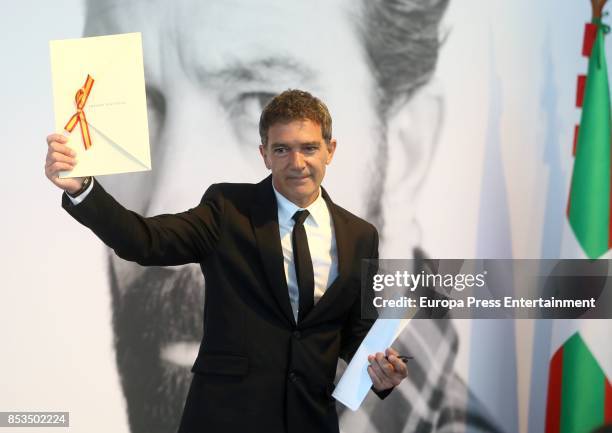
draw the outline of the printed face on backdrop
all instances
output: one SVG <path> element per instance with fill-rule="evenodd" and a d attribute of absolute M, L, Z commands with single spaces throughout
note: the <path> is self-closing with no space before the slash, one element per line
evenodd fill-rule
<path fill-rule="evenodd" d="M 385 234 L 406 232 L 405 227 L 393 227 L 394 214 L 406 215 L 412 198 L 429 162 L 438 117 L 419 118 L 420 109 L 438 102 L 415 91 L 428 81 L 436 63 L 438 22 L 448 0 L 429 0 L 400 2 L 370 1 L 363 4 L 350 0 L 304 2 L 281 0 L 156 1 L 88 0 L 85 36 L 142 31 L 153 170 L 147 173 L 108 176 L 99 180 L 125 206 L 144 215 L 178 212 L 196 206 L 209 184 L 220 182 L 257 182 L 269 174 L 259 154 L 258 118 L 264 105 L 272 96 L 290 87 L 306 90 L 325 101 L 332 115 L 338 144 L 333 166 L 328 171 L 323 184 L 337 203 L 376 224 L 382 234 L 382 252 L 394 237 Z M 109 264 L 117 361 L 132 433 L 172 432 L 177 428 L 191 378 L 190 370 L 202 336 L 204 283 L 200 269 L 196 264 L 163 268 L 144 268 L 117 258 L 111 251 Z M 388 33 L 379 16 L 397 16 L 406 21 L 392 26 L 402 32 Z M 397 61 L 397 72 L 385 50 L 398 52 L 393 43 L 406 50 L 406 58 Z M 407 208 L 388 211 L 385 198 L 392 204 L 405 203 Z M 410 246 L 406 246 L 402 256 L 410 256 Z M 392 14 L 384 8 L 398 7 Z M 409 239 L 402 239 L 402 245 L 410 245 Z M 431 28 L 423 29 L 425 20 Z"/>

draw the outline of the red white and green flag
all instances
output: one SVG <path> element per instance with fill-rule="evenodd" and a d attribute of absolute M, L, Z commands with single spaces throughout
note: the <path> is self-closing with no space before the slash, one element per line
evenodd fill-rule
<path fill-rule="evenodd" d="M 604 43 L 608 28 L 601 20 L 602 10 L 606 0 L 591 0 L 594 19 L 586 26 L 583 47 L 583 55 L 589 58 L 587 76 L 578 76 L 577 106 L 582 108 L 580 125 L 575 128 L 574 145 L 574 167 L 567 211 L 569 223 L 583 251 L 588 258 L 595 259 L 606 253 L 612 246 L 611 153 L 611 122 L 610 95 Z M 612 320 L 556 320 L 552 330 L 551 356 L 549 370 L 546 410 L 545 433 L 589 433 L 603 425 L 612 424 L 612 387 L 610 381 L 612 377 Z"/>
<path fill-rule="evenodd" d="M 582 321 L 574 320 L 558 320 L 553 328 L 552 347 L 558 347 L 550 360 L 545 433 L 588 433 L 605 424 L 612 424 L 612 388 L 609 378 L 612 373 L 612 347 L 610 339 L 610 321 L 604 320 L 587 319 Z"/>
<path fill-rule="evenodd" d="M 604 37 L 609 28 L 601 22 L 601 12 L 595 12 L 593 22 L 586 25 L 583 54 L 589 57 L 588 75 L 578 77 L 577 105 L 582 108 L 580 125 L 575 128 L 574 147 L 575 159 L 567 211 L 569 222 L 582 249 L 589 258 L 595 259 L 607 252 L 612 247 L 611 190 L 611 154 L 610 150 L 611 132 L 610 95 L 604 44 Z M 602 9 L 605 2 L 599 1 Z"/>

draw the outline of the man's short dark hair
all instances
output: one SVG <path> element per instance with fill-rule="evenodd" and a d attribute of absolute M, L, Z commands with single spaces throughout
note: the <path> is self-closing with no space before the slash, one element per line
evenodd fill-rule
<path fill-rule="evenodd" d="M 331 140 L 332 130 L 332 120 L 326 105 L 319 99 L 305 91 L 294 89 L 290 89 L 281 93 L 270 100 L 261 113 L 259 124 L 259 131 L 261 139 L 261 143 L 265 146 L 267 145 L 268 131 L 271 126 L 278 123 L 287 123 L 298 120 L 309 120 L 321 126 L 322 136 L 327 143 Z"/>

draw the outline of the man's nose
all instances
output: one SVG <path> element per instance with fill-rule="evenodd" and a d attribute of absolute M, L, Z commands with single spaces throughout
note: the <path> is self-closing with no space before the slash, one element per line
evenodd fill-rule
<path fill-rule="evenodd" d="M 304 156 L 301 151 L 297 150 L 290 152 L 290 164 L 291 168 L 298 170 L 303 170 L 305 167 L 305 163 Z"/>

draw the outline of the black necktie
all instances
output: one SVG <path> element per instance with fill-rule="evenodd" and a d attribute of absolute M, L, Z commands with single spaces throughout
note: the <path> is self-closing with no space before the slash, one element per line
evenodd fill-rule
<path fill-rule="evenodd" d="M 314 275 L 312 262 L 306 232 L 303 223 L 310 213 L 306 210 L 295 212 L 292 218 L 295 222 L 292 233 L 292 243 L 297 282 L 299 290 L 299 307 L 298 322 L 301 321 L 312 308 L 314 303 Z"/>

